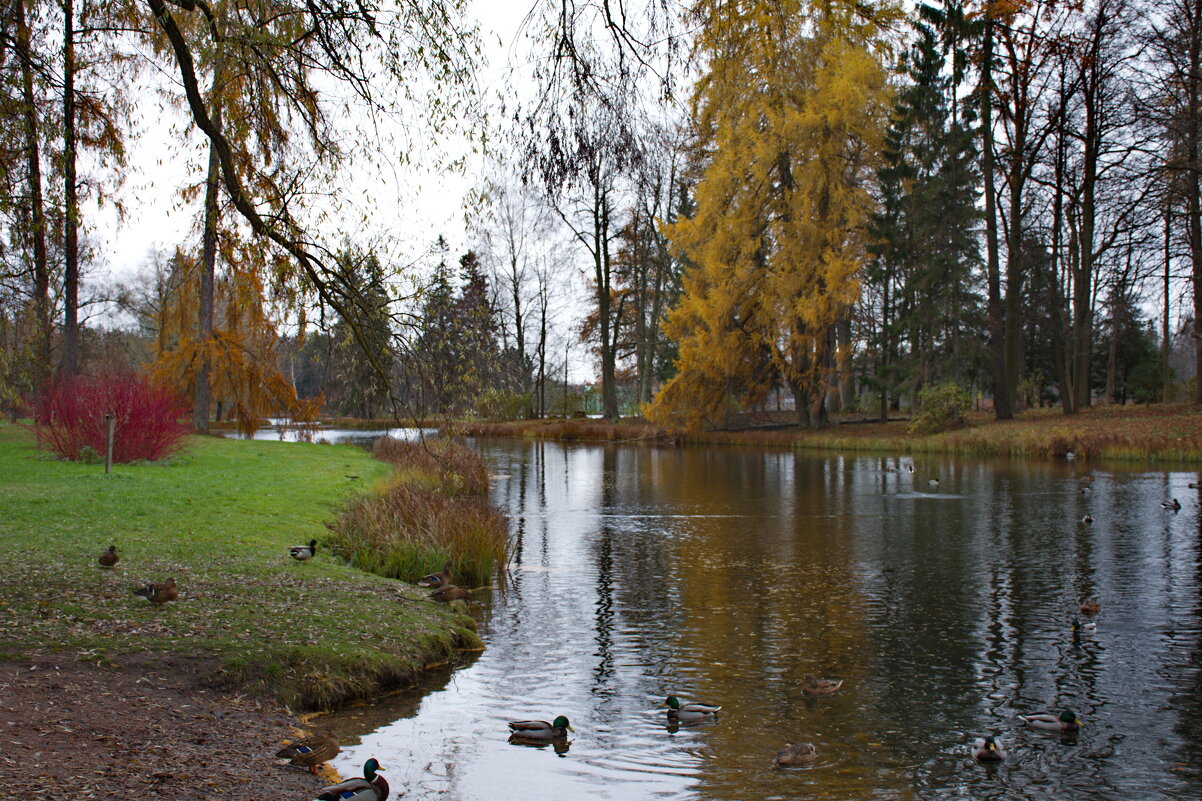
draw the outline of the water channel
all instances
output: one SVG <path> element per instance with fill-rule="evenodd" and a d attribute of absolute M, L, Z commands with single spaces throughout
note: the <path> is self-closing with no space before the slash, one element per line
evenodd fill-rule
<path fill-rule="evenodd" d="M 482 593 L 474 606 L 488 648 L 470 663 L 429 678 L 421 690 L 326 719 L 346 745 L 335 766 L 345 775 L 359 775 L 365 759 L 376 756 L 405 798 L 480 801 L 567 799 L 760 801 L 770 799 L 1202 799 L 1202 564 L 1197 472 L 1120 470 L 1081 464 L 918 458 L 912 475 L 905 459 L 724 448 L 698 449 L 486 441 L 479 445 L 494 474 L 493 497 L 512 517 L 517 545 L 506 588 Z M 569 717 L 575 730 L 568 748 L 535 748 L 507 743 L 507 719 Z M 717 722 L 691 727 L 669 727 L 662 701 L 670 694 L 723 705 Z M 1069 707 L 1085 718 L 1081 733 L 1061 736 L 1022 728 L 1017 716 Z M 786 742 L 813 741 L 819 758 L 804 769 L 774 769 L 771 758 Z M 1001 736 L 1010 756 L 998 766 L 978 764 L 967 754 L 970 741 L 988 732 Z M 1075 636 L 1069 629 L 1082 598 L 1100 598 L 1097 633 Z M 839 694 L 814 701 L 800 690 L 806 673 L 845 679 Z M 1159 506 L 1176 496 L 1184 506 L 1178 513 Z"/>

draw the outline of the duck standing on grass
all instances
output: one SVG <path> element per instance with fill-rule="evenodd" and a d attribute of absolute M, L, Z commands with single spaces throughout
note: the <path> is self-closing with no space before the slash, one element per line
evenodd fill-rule
<path fill-rule="evenodd" d="M 155 583 L 150 583 L 143 587 L 135 588 L 133 592 L 137 596 L 145 598 L 155 605 L 161 605 L 167 602 L 176 600 L 179 594 L 176 580 L 172 577 L 163 582 Z"/>
<path fill-rule="evenodd" d="M 311 539 L 307 545 L 290 546 L 289 551 L 291 557 L 296 560 L 303 562 L 315 556 L 317 544 L 317 539 Z"/>
<path fill-rule="evenodd" d="M 815 746 L 810 742 L 787 744 L 785 749 L 778 752 L 773 761 L 775 766 L 795 766 L 808 764 L 814 761 L 817 755 Z"/>
<path fill-rule="evenodd" d="M 974 758 L 981 761 L 1001 761 L 1005 760 L 1007 755 L 1001 743 L 992 736 L 984 736 L 986 737 L 976 739 L 973 744 L 971 753 Z"/>
<path fill-rule="evenodd" d="M 310 773 L 316 775 L 316 766 L 331 759 L 340 753 L 340 746 L 329 731 L 319 733 L 305 737 L 287 745 L 276 753 L 276 757 L 282 759 L 288 759 L 290 765 L 307 768 Z"/>
<path fill-rule="evenodd" d="M 365 762 L 363 777 L 349 779 L 338 784 L 323 788 L 315 801 L 383 801 L 388 797 L 389 787 L 385 779 L 378 774 L 384 770 L 374 757 Z"/>
<path fill-rule="evenodd" d="M 566 737 L 569 731 L 574 732 L 566 716 L 560 715 L 555 718 L 553 722 L 538 720 L 531 720 L 509 721 L 508 726 L 511 732 L 510 739 L 518 741 L 537 742 L 548 742 Z"/>
<path fill-rule="evenodd" d="M 117 564 L 120 558 L 115 545 L 111 545 L 99 555 L 98 561 L 101 567 L 112 569 Z"/>
<path fill-rule="evenodd" d="M 667 714 L 669 720 L 674 720 L 684 723 L 690 723 L 714 719 L 722 706 L 693 702 L 682 705 L 677 697 L 673 695 L 666 699 L 665 704 L 669 707 Z"/>
<path fill-rule="evenodd" d="M 1082 727 L 1082 722 L 1072 710 L 1065 710 L 1058 716 L 1048 713 L 1043 713 L 1019 717 L 1026 725 L 1048 731 L 1073 732 L 1077 731 Z"/>

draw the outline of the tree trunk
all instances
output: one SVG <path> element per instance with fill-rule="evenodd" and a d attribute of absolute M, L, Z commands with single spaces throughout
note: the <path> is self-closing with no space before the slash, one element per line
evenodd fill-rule
<path fill-rule="evenodd" d="M 202 349 L 196 377 L 193 416 L 193 427 L 196 432 L 208 434 L 209 430 L 209 415 L 211 403 L 211 366 L 210 349 L 213 333 L 214 305 L 214 285 L 216 261 L 218 214 L 218 196 L 220 184 L 220 170 L 219 159 L 215 148 L 210 141 L 208 170 L 204 208 L 204 228 L 202 238 L 202 251 L 198 305 L 198 341 Z M 214 123 L 219 129 L 221 125 L 220 105 L 214 100 Z M 216 76 L 213 84 L 216 91 Z"/>
<path fill-rule="evenodd" d="M 1163 290 L 1164 302 L 1162 324 L 1161 356 L 1163 381 L 1161 402 L 1171 402 L 1173 395 L 1173 375 L 1170 366 L 1171 345 L 1170 336 L 1170 320 L 1171 306 L 1170 283 L 1172 209 L 1171 198 L 1166 198 L 1165 207 L 1164 252 Z"/>
<path fill-rule="evenodd" d="M 994 178 L 994 143 L 992 125 L 993 88 L 992 84 L 993 18 L 987 13 L 985 18 L 984 51 L 982 74 L 982 167 L 985 195 L 988 297 L 987 310 L 990 335 L 989 347 L 991 356 L 995 415 L 997 419 L 1011 419 L 1013 415 L 1010 391 L 1006 381 L 1004 312 L 1001 299 L 996 198 Z"/>
<path fill-rule="evenodd" d="M 31 231 L 33 258 L 34 300 L 37 334 L 38 380 L 44 378 L 51 363 L 52 324 L 49 287 L 50 279 L 47 255 L 45 213 L 44 208 L 36 102 L 33 86 L 33 70 L 30 33 L 22 0 L 15 0 L 14 6 L 22 84 L 23 118 L 30 197 Z"/>
<path fill-rule="evenodd" d="M 600 338 L 602 413 L 606 419 L 615 420 L 619 417 L 616 388 L 616 361 L 614 347 L 616 332 L 612 330 L 611 287 L 611 266 L 609 250 L 609 213 L 607 192 L 595 185 L 594 192 L 594 263 L 597 285 Z"/>
<path fill-rule="evenodd" d="M 1199 129 L 1200 83 L 1202 79 L 1202 0 L 1195 0 L 1190 6 L 1188 58 L 1185 85 L 1187 108 L 1186 132 L 1187 168 L 1184 172 L 1188 216 L 1187 225 L 1191 262 L 1191 274 L 1194 299 L 1194 313 L 1193 332 L 1195 359 L 1195 403 L 1202 404 L 1202 304 L 1202 199 L 1200 195 L 1201 165 L 1199 161 Z"/>
<path fill-rule="evenodd" d="M 78 300 L 79 271 L 78 256 L 78 229 L 79 215 L 76 173 L 76 149 L 74 75 L 75 65 L 74 42 L 74 0 L 63 0 L 64 19 L 63 66 L 63 142 L 65 219 L 64 224 L 64 315 L 63 348 L 59 371 L 64 375 L 75 376 L 79 368 L 79 341 Z"/>

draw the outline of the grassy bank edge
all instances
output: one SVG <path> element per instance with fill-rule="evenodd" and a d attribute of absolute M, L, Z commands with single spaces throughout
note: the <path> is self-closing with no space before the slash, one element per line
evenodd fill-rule
<path fill-rule="evenodd" d="M 288 546 L 327 537 L 326 526 L 348 498 L 389 478 L 392 469 L 353 447 L 192 438 L 188 450 L 164 464 L 119 465 L 105 478 L 102 466 L 59 461 L 36 451 L 27 428 L 0 425 L 0 545 L 0 659 L 17 660 L 46 652 L 106 664 L 131 653 L 160 652 L 213 657 L 220 666 L 212 680 L 221 686 L 273 697 L 296 710 L 330 709 L 410 685 L 422 671 L 482 647 L 472 618 L 428 600 L 421 588 L 358 571 L 325 550 L 303 565 L 288 558 Z M 180 601 L 157 608 L 131 595 L 135 584 L 175 576 L 181 587 Z M 95 562 L 99 551 L 116 542 L 123 558 L 114 571 L 100 570 Z"/>
<path fill-rule="evenodd" d="M 537 438 L 568 441 L 713 445 L 717 444 L 890 454 L 930 454 L 1043 458 L 1062 458 L 1071 453 L 1078 458 L 1132 462 L 1202 462 L 1202 412 L 1193 405 L 1163 404 L 1158 405 L 1095 407 L 1069 417 L 1054 409 L 1029 410 L 1013 420 L 999 422 L 987 413 L 975 413 L 965 427 L 936 434 L 911 434 L 907 422 L 878 423 L 854 419 L 818 430 L 799 429 L 785 424 L 766 427 L 688 432 L 657 427 L 636 418 L 613 423 L 595 420 L 538 420 L 495 423 L 458 421 L 442 424 L 445 432 L 468 436 Z"/>

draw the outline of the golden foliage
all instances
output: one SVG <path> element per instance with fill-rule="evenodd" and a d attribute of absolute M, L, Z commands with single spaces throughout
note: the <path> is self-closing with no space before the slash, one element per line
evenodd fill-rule
<path fill-rule="evenodd" d="M 174 274 L 169 296 L 159 313 L 154 377 L 188 395 L 195 393 L 196 376 L 206 356 L 211 366 L 212 397 L 225 402 L 230 414 L 236 419 L 239 432 L 246 436 L 252 435 L 263 417 L 279 414 L 302 420 L 313 411 L 302 407 L 292 384 L 278 369 L 275 350 L 278 339 L 274 322 L 269 315 L 259 270 L 252 264 L 248 270 L 238 259 L 228 259 L 228 272 L 215 285 L 215 320 L 211 337 L 206 342 L 197 338 L 198 322 L 199 264 L 178 250 L 172 261 Z"/>
<path fill-rule="evenodd" d="M 883 48 L 878 18 L 863 17 L 860 5 L 779 3 L 703 3 L 708 24 L 700 45 L 711 57 L 693 101 L 703 172 L 697 191 L 695 215 L 664 228 L 674 245 L 695 265 L 685 276 L 681 300 L 668 316 L 664 332 L 679 343 L 678 371 L 646 413 L 655 423 L 697 427 L 732 402 L 754 403 L 783 381 L 812 412 L 819 410 L 834 368 L 834 323 L 846 317 L 859 295 L 858 275 L 864 255 L 865 223 L 872 204 L 866 185 L 880 147 L 891 93 L 879 58 Z"/>

